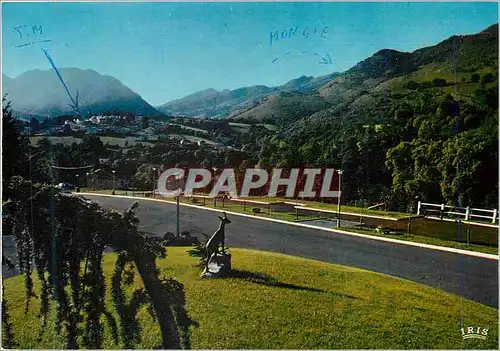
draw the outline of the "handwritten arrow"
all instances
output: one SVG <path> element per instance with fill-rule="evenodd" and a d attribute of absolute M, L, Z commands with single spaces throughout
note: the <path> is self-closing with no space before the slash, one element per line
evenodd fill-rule
<path fill-rule="evenodd" d="M 320 57 L 321 59 L 320 64 L 332 64 L 332 61 L 330 56 L 327 52 L 326 56 L 321 56 L 321 55 L 317 53 L 313 53 L 316 55 Z"/>
<path fill-rule="evenodd" d="M 41 50 L 42 50 L 56 73 L 60 81 L 68 95 L 72 103 L 73 104 L 69 104 L 69 105 L 76 113 L 81 115 L 78 104 L 78 90 L 77 93 L 76 100 L 73 98 L 70 92 L 68 87 L 62 77 L 60 73 L 50 55 L 48 51 L 42 48 Z"/>
<path fill-rule="evenodd" d="M 317 53 L 311 53 L 317 56 L 321 59 L 320 64 L 332 64 L 332 60 L 329 54 L 327 52 L 324 56 Z M 277 57 L 272 60 L 272 62 L 273 64 L 285 57 Z M 291 52 L 287 52 L 286 54 L 285 52 L 285 56 L 292 56 L 292 54 Z M 301 54 L 310 54 L 310 52 L 308 51 L 302 51 Z"/>

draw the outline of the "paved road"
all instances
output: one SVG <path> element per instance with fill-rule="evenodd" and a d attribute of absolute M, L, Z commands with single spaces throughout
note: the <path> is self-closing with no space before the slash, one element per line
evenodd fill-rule
<path fill-rule="evenodd" d="M 233 222 L 226 227 L 226 241 L 228 246 L 271 251 L 361 268 L 394 276 L 429 285 L 493 307 L 498 308 L 498 261 L 417 247 L 379 241 L 307 228 L 298 227 L 285 224 L 232 215 L 229 219 Z M 167 231 L 175 232 L 175 205 L 139 199 L 140 204 L 138 214 L 142 230 L 162 236 Z M 181 231 L 186 230 L 195 236 L 201 237 L 202 231 L 210 235 L 219 225 L 217 212 L 182 206 L 180 218 Z M 131 204 L 134 200 L 115 197 L 96 196 L 85 195 L 106 208 L 111 207 L 121 212 Z"/>

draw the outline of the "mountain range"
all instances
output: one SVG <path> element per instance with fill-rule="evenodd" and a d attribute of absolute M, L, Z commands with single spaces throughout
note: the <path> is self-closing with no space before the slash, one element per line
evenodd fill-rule
<path fill-rule="evenodd" d="M 285 92 L 299 92 L 303 93 L 310 92 L 322 86 L 331 79 L 338 75 L 336 72 L 328 75 L 318 77 L 304 76 L 294 79 L 280 86 L 272 87 L 261 85 L 239 88 L 240 89 L 218 91 L 214 89 L 207 89 L 167 103 L 158 107 L 161 112 L 171 115 L 180 115 L 196 117 L 220 117 L 229 115 L 232 111 L 243 111 L 248 108 L 256 106 L 261 102 L 263 98 L 269 95 Z"/>
<path fill-rule="evenodd" d="M 90 69 L 83 70 L 78 68 L 61 68 L 59 70 L 72 96 L 76 100 L 78 94 L 78 103 L 82 114 L 93 114 L 117 111 L 135 113 L 141 115 L 161 115 L 158 111 L 141 97 L 112 76 L 102 75 L 95 71 Z M 13 79 L 2 73 L 2 85 L 3 95 L 7 94 L 7 100 L 11 102 L 11 106 L 16 116 L 26 117 L 52 116 L 75 113 L 70 105 L 71 101 L 61 82 L 53 70 L 30 70 Z"/>
<path fill-rule="evenodd" d="M 496 24 L 477 34 L 453 36 L 434 46 L 419 49 L 411 53 L 385 49 L 360 62 L 350 69 L 335 76 L 317 89 L 301 94 L 280 93 L 268 96 L 258 104 L 242 111 L 234 111 L 229 117 L 236 120 L 244 120 L 253 119 L 258 120 L 269 119 L 292 121 L 324 111 L 326 115 L 332 110 L 345 109 L 350 114 L 368 109 L 388 96 L 388 92 L 406 94 L 409 89 L 405 89 L 408 82 L 413 81 L 417 84 L 430 82 L 434 79 L 441 79 L 451 90 L 453 81 L 459 80 L 458 93 L 473 86 L 462 85 L 462 80 L 469 79 L 472 73 L 491 73 L 498 76 L 498 24 Z"/>
<path fill-rule="evenodd" d="M 61 74 L 74 96 L 78 92 L 80 108 L 91 113 L 118 111 L 154 116 L 162 114 L 198 117 L 225 117 L 237 120 L 257 119 L 293 120 L 347 104 L 351 110 L 361 109 L 377 100 L 387 89 L 396 90 L 401 89 L 410 81 L 421 82 L 434 78 L 440 78 L 450 82 L 462 75 L 489 70 L 496 73 L 498 69 L 498 23 L 477 34 L 453 36 L 436 45 L 416 50 L 410 53 L 387 49 L 381 50 L 343 73 L 334 73 L 319 77 L 302 76 L 277 87 L 258 85 L 231 90 L 218 91 L 214 89 L 207 89 L 167 103 L 155 108 L 118 80 L 110 76 L 102 75 L 92 70 L 83 70 L 76 68 L 62 68 Z M 71 113 L 68 96 L 53 70 L 31 70 L 13 79 L 3 75 L 3 94 L 8 93 L 8 98 L 16 115 L 53 115 Z"/>

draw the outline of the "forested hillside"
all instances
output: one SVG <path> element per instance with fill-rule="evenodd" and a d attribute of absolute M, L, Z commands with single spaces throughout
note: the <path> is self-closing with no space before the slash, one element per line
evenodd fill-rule
<path fill-rule="evenodd" d="M 403 53 L 392 50 L 382 50 L 334 79 L 319 89 L 319 94 L 331 107 L 310 115 L 294 116 L 290 119 L 282 118 L 282 105 L 262 118 L 280 115 L 278 133 L 260 138 L 257 158 L 261 164 L 284 166 L 329 166 L 344 169 L 343 184 L 345 200 L 351 202 L 364 200 L 366 204 L 385 200 L 397 209 L 409 209 L 418 200 L 492 208 L 498 208 L 498 24 L 476 35 L 452 37 L 435 46 L 418 50 L 412 53 Z"/>

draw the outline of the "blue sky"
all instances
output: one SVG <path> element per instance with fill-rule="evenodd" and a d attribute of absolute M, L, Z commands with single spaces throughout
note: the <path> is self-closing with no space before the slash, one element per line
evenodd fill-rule
<path fill-rule="evenodd" d="M 3 56 L 2 71 L 12 78 L 31 69 L 49 69 L 50 65 L 40 48 L 47 48 L 58 67 L 76 67 L 95 70 L 100 73 L 114 76 L 155 106 L 207 88 L 221 90 L 259 84 L 275 86 L 302 75 L 315 76 L 346 70 L 361 60 L 384 48 L 408 51 L 435 44 L 455 34 L 470 34 L 478 32 L 499 21 L 497 3 L 2 3 Z M 331 64 L 320 63 L 327 54 L 331 57 Z M 280 36 L 271 43 L 270 38 L 276 30 Z M 52 40 L 47 42 L 24 45 L 41 40 Z M 295 35 L 290 35 L 290 28 L 296 30 Z"/>

